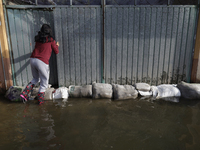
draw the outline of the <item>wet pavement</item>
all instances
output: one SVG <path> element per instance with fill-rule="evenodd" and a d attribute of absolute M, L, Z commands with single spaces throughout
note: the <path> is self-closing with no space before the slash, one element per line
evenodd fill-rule
<path fill-rule="evenodd" d="M 38 106 L 36 101 L 30 101 L 25 104 L 18 102 L 10 102 L 1 95 L 0 100 L 0 150 L 42 150 L 46 149 L 77 150 L 140 150 L 144 149 L 153 150 L 160 149 L 165 150 L 185 150 L 196 150 L 200 149 L 200 100 L 186 100 L 180 99 L 178 103 L 168 101 L 160 100 L 153 101 L 149 99 L 140 99 L 117 101 L 113 101 L 109 99 L 81 99 L 70 98 L 66 101 L 61 100 L 49 101 L 42 106 Z"/>

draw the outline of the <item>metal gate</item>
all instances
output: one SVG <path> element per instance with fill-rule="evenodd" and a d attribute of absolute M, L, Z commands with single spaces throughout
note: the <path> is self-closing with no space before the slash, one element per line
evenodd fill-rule
<path fill-rule="evenodd" d="M 53 11 L 48 11 L 37 9 L 28 9 L 14 8 L 14 10 L 12 5 L 10 9 L 8 5 L 7 10 L 9 32 L 12 53 L 11 54 L 11 61 L 13 66 L 13 70 L 14 82 L 15 85 L 24 86 L 29 82 L 31 81 L 32 77 L 32 76 L 29 59 L 35 45 L 34 38 L 37 33 L 40 29 L 43 23 L 48 23 L 53 29 L 54 31 Z M 50 77 L 49 82 L 53 85 L 57 85 L 58 83 L 56 56 L 52 52 L 52 55 L 50 59 Z"/>
<path fill-rule="evenodd" d="M 153 85 L 157 85 L 163 83 L 177 83 L 183 80 L 189 82 L 190 80 L 192 57 L 194 43 L 194 39 L 196 31 L 196 22 L 198 10 L 196 6 L 123 6 L 116 7 L 110 6 L 106 6 L 105 13 L 105 81 L 108 83 L 131 84 L 138 82 L 145 82 Z"/>
<path fill-rule="evenodd" d="M 58 72 L 58 76 L 59 86 L 79 85 L 90 84 L 94 81 L 101 82 L 102 74 L 101 76 L 102 55 L 101 57 L 102 47 L 102 15 L 100 6 L 82 7 L 70 7 L 56 8 L 54 12 L 54 20 L 56 40 L 60 42 L 59 53 L 57 56 Z"/>
<path fill-rule="evenodd" d="M 28 59 L 33 49 L 34 37 L 37 32 L 43 23 L 49 23 L 54 29 L 55 36 L 56 40 L 60 42 L 60 52 L 57 56 L 53 55 L 50 61 L 51 70 L 50 81 L 51 84 L 56 84 L 62 86 L 90 84 L 93 82 L 99 82 L 125 84 L 133 84 L 137 82 L 145 82 L 153 85 L 157 85 L 163 83 L 177 83 L 182 80 L 189 82 L 190 80 L 192 57 L 196 30 L 198 7 L 193 5 L 177 6 L 162 6 L 158 5 L 154 6 L 149 6 L 143 5 L 137 6 L 131 5 L 115 6 L 111 5 L 93 6 L 66 6 L 55 6 L 55 11 L 48 11 L 43 9 L 48 7 L 37 6 L 23 9 L 12 6 L 7 7 L 8 24 L 10 35 L 13 60 L 13 72 L 16 85 L 26 85 L 32 78 Z"/>
<path fill-rule="evenodd" d="M 196 32 L 196 25 L 198 10 L 197 6 L 112 6 L 106 5 L 104 12 L 98 7 L 84 8 L 76 6 L 77 7 L 57 8 L 54 12 L 54 17 L 56 38 L 61 42 L 60 53 L 57 58 L 58 64 L 58 75 L 59 85 L 65 85 L 76 84 L 74 85 L 89 84 L 96 82 L 105 81 L 106 83 L 133 84 L 137 82 L 145 82 L 153 85 L 157 85 L 163 83 L 177 83 L 182 80 L 190 82 L 191 66 L 195 34 Z M 101 37 L 103 40 L 101 47 Z"/>

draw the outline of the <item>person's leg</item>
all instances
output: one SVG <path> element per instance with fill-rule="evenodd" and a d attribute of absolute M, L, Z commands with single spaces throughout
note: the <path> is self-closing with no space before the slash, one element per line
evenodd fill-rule
<path fill-rule="evenodd" d="M 36 67 L 35 68 L 35 63 L 34 59 L 31 58 L 30 61 L 31 69 L 33 77 L 32 81 L 28 83 L 28 84 L 20 95 L 20 96 L 24 99 L 22 100 L 26 102 L 28 99 L 28 95 L 35 85 L 39 80 L 39 74 Z"/>
<path fill-rule="evenodd" d="M 39 104 L 45 103 L 44 102 L 44 98 L 45 92 L 48 87 L 49 73 L 49 65 L 45 64 L 45 63 L 38 59 L 37 62 L 37 68 L 39 73 L 40 83 L 40 87 L 38 95 L 38 100 Z"/>
<path fill-rule="evenodd" d="M 29 83 L 28 84 L 25 88 L 20 95 L 22 98 L 24 103 L 25 102 L 28 100 L 28 95 L 30 92 L 30 90 L 31 92 L 34 86 L 34 84 L 32 84 L 31 82 Z"/>
<path fill-rule="evenodd" d="M 30 61 L 31 68 L 33 79 L 32 78 L 31 83 L 35 85 L 35 84 L 39 82 L 40 79 L 39 78 L 38 64 L 37 60 L 39 60 L 35 58 L 31 58 Z"/>

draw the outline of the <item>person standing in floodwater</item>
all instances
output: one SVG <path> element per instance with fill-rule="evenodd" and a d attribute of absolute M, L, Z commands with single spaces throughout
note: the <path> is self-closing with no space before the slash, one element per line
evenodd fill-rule
<path fill-rule="evenodd" d="M 35 47 L 30 58 L 30 62 L 33 79 L 31 81 L 26 87 L 20 95 L 25 103 L 28 99 L 28 95 L 35 85 L 37 83 L 40 81 L 40 86 L 38 94 L 38 101 L 39 105 L 43 104 L 44 102 L 44 98 L 45 92 L 48 86 L 49 76 L 49 61 L 52 51 L 53 50 L 57 55 L 59 53 L 58 46 L 59 48 L 59 43 L 54 40 L 51 27 L 47 24 L 43 24 L 40 31 L 39 30 L 38 35 L 35 36 Z"/>

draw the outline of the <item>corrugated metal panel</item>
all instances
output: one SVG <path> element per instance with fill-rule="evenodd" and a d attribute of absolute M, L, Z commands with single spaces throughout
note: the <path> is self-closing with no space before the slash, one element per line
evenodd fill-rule
<path fill-rule="evenodd" d="M 103 72 L 105 73 L 105 83 L 132 84 L 139 82 L 146 82 L 153 85 L 165 83 L 176 83 L 182 80 L 186 81 L 190 81 L 190 77 L 192 57 L 192 53 L 194 42 L 195 28 L 198 9 L 193 6 L 106 6 L 105 13 L 104 49 L 102 45 L 103 36 L 102 38 L 102 12 L 100 6 L 92 6 L 88 7 L 82 6 L 78 7 L 58 7 L 52 12 L 40 10 L 25 10 L 11 9 L 7 8 L 11 42 L 13 55 L 16 85 L 26 85 L 31 79 L 31 71 L 29 63 L 29 58 L 34 46 L 34 38 L 43 23 L 49 23 L 55 31 L 56 40 L 60 42 L 60 52 L 57 56 L 53 55 L 50 60 L 50 70 L 51 68 L 50 81 L 51 84 L 59 84 L 59 86 L 68 86 L 73 84 L 78 85 L 90 84 L 94 81 L 101 82 Z M 104 59 L 104 69 L 102 63 Z M 104 50 L 104 57 L 102 55 Z"/>
<path fill-rule="evenodd" d="M 29 59 L 30 55 L 34 48 L 35 43 L 34 42 L 34 38 L 37 33 L 40 29 L 43 23 L 47 23 L 54 29 L 53 12 L 46 11 L 40 10 L 24 10 L 12 9 L 8 9 L 7 8 L 10 33 L 11 42 L 13 58 L 14 68 L 14 72 L 16 80 L 16 85 L 24 86 L 25 85 L 32 79 L 32 77 Z M 54 53 L 51 57 L 50 62 L 50 79 L 49 83 L 54 85 L 58 85 L 57 76 L 57 70 L 56 57 Z"/>
<path fill-rule="evenodd" d="M 164 83 L 176 83 L 182 80 L 190 82 L 190 78 L 192 55 L 194 42 L 195 28 L 198 9 L 193 6 L 176 7 L 172 6 L 164 7 L 129 7 L 123 6 L 125 7 L 106 7 L 105 16 L 105 64 L 105 82 L 108 83 L 129 84 L 133 84 L 137 82 L 146 82 L 153 85 L 156 85 Z"/>
<path fill-rule="evenodd" d="M 75 7 L 71 8 L 67 7 L 68 8 L 56 8 L 54 12 L 54 20 L 56 35 L 56 40 L 60 42 L 59 53 L 57 56 L 58 70 L 58 74 L 59 86 L 79 85 L 90 84 L 94 81 L 101 82 L 101 51 L 102 47 L 101 40 L 102 40 L 101 33 L 101 8 L 99 7 L 90 8 L 84 7 Z"/>

